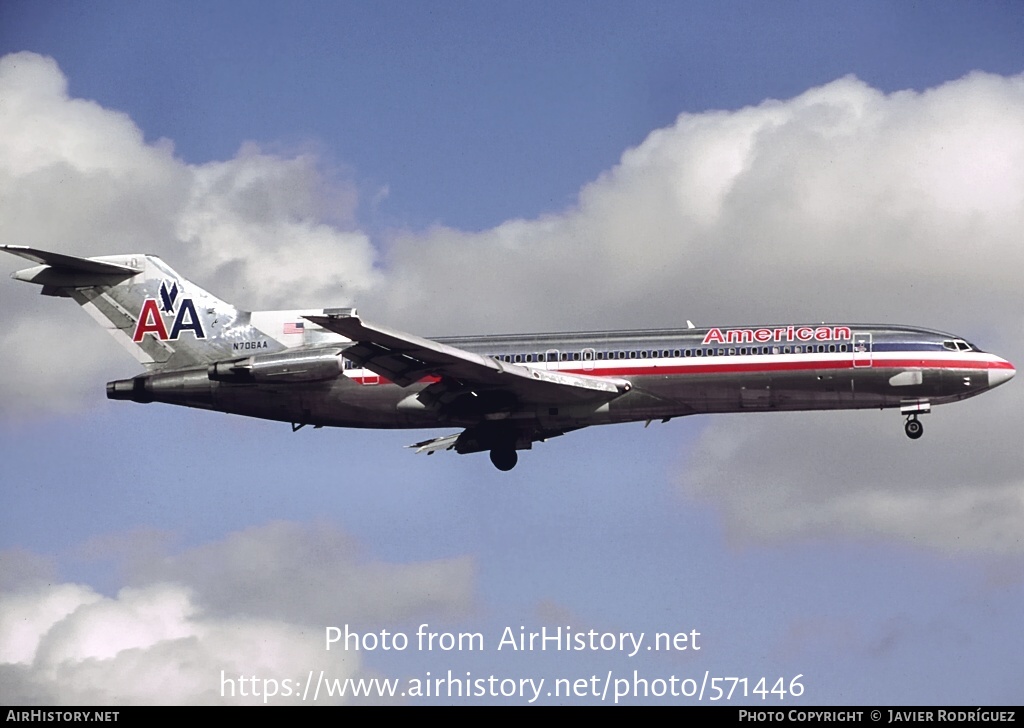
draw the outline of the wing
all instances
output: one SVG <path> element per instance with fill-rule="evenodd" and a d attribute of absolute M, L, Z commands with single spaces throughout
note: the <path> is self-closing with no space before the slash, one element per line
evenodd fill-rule
<path fill-rule="evenodd" d="M 305 317 L 311 321 L 356 342 L 344 351 L 345 357 L 403 387 L 432 377 L 439 380 L 422 391 L 420 398 L 425 406 L 452 401 L 454 396 L 470 393 L 492 395 L 489 400 L 507 402 L 505 406 L 532 407 L 542 405 L 599 404 L 610 401 L 630 390 L 632 385 L 626 380 L 556 372 L 508 363 L 416 336 L 363 322 L 350 308 L 336 312 L 325 311 L 325 315 Z"/>

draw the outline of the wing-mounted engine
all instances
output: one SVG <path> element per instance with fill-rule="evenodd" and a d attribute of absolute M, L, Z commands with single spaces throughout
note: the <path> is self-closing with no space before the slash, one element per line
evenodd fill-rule
<path fill-rule="evenodd" d="M 293 350 L 276 353 L 250 356 L 242 359 L 214 363 L 208 367 L 207 373 L 210 380 L 228 383 L 304 383 L 331 380 L 341 375 L 343 368 L 343 360 L 341 356 L 341 346 L 301 350 Z"/>

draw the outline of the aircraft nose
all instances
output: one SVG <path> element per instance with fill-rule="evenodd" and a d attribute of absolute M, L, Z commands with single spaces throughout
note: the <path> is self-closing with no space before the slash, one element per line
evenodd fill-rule
<path fill-rule="evenodd" d="M 1004 361 L 1004 365 L 998 368 L 989 369 L 988 373 L 989 387 L 995 387 L 1008 381 L 1015 376 L 1016 371 L 1010 363 Z"/>

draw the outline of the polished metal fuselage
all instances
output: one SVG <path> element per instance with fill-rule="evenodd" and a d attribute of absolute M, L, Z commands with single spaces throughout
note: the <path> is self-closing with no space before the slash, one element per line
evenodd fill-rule
<path fill-rule="evenodd" d="M 482 415 L 485 420 L 507 420 L 544 429 L 565 431 L 591 425 L 662 419 L 707 413 L 842 409 L 928 407 L 972 397 L 1011 378 L 1015 372 L 1007 360 L 982 351 L 951 334 L 923 329 L 888 325 L 822 324 L 747 328 L 652 330 L 436 338 L 441 343 L 523 366 L 630 381 L 631 390 L 602 405 L 539 407 L 507 402 Z M 397 428 L 468 427 L 481 423 L 481 415 L 456 415 L 441 409 L 406 408 L 402 403 L 437 379 L 429 376 L 409 387 L 399 387 L 368 370 L 349 365 L 336 380 L 308 383 L 237 383 L 210 381 L 206 369 L 161 373 L 148 377 L 151 400 L 302 424 L 348 427 Z"/>

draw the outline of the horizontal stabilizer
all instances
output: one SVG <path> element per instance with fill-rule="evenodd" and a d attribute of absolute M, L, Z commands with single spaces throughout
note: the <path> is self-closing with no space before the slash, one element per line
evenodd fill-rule
<path fill-rule="evenodd" d="M 254 326 L 251 313 L 242 312 L 179 275 L 158 257 L 139 253 L 125 253 L 86 258 L 16 245 L 0 245 L 0 250 L 31 261 L 35 265 L 13 272 L 13 279 L 41 286 L 41 295 L 70 298 L 103 327 L 149 371 L 203 368 L 203 378 L 208 382 L 205 367 L 221 361 L 242 358 L 253 353 L 271 354 L 288 348 L 286 344 Z"/>
<path fill-rule="evenodd" d="M 42 265 L 47 265 L 55 269 L 70 272 L 107 275 L 134 275 L 140 273 L 143 269 L 93 259 L 76 257 L 37 249 L 25 246 L 0 245 L 0 249 Z"/>

